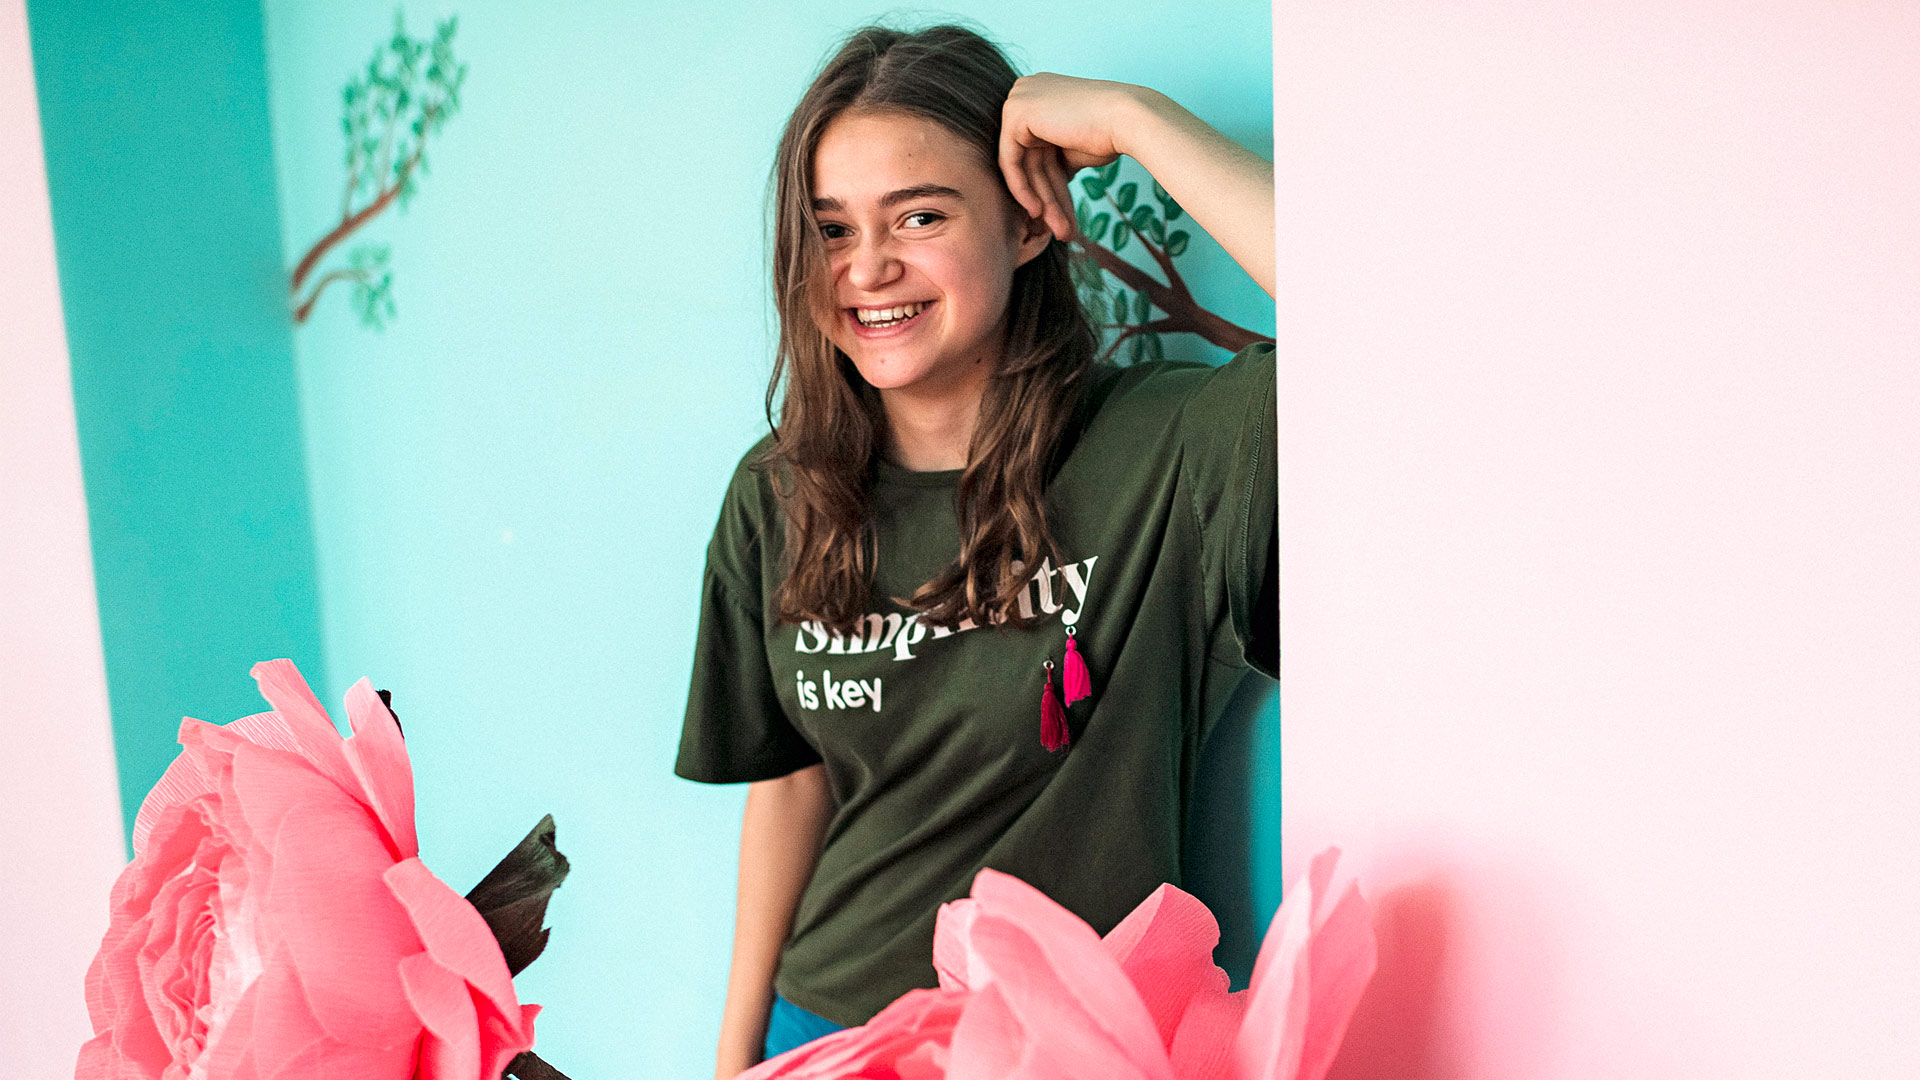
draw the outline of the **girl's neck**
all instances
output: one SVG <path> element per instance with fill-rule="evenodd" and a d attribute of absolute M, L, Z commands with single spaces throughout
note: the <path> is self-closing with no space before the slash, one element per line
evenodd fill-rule
<path fill-rule="evenodd" d="M 975 365 L 980 374 L 931 391 L 910 387 L 880 391 L 888 425 L 886 455 L 898 465 L 912 471 L 938 471 L 964 468 L 968 463 L 968 453 L 986 383 L 987 364 Z"/>

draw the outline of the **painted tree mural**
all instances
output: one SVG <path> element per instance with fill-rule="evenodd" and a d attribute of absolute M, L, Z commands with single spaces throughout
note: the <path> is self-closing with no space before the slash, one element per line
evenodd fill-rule
<path fill-rule="evenodd" d="M 1074 201 L 1080 235 L 1072 243 L 1072 272 L 1083 303 L 1107 344 L 1100 356 L 1127 363 L 1164 357 L 1162 334 L 1191 333 L 1233 353 L 1253 342 L 1274 339 L 1237 325 L 1200 306 L 1173 262 L 1188 248 L 1190 233 L 1169 225 L 1182 219 L 1183 210 L 1157 182 L 1149 180 L 1152 203 L 1140 198 L 1139 182 L 1117 183 L 1123 157 L 1100 168 L 1084 171 L 1078 181 L 1087 198 Z M 1119 254 L 1135 242 L 1147 253 L 1165 278 L 1164 283 Z"/>
<path fill-rule="evenodd" d="M 336 281 L 353 284 L 353 303 L 364 325 L 378 330 L 395 314 L 389 244 L 362 243 L 350 250 L 344 264 L 313 277 L 315 270 L 332 251 L 392 205 L 404 212 L 428 168 L 427 143 L 456 111 L 468 65 L 457 61 L 453 52 L 457 15 L 439 22 L 431 39 L 412 39 L 405 30 L 403 13 L 396 9 L 393 35 L 375 50 L 364 71 L 351 78 L 344 89 L 341 124 L 346 143 L 346 175 L 338 223 L 306 252 L 291 272 L 289 289 L 295 323 L 306 322 L 321 294 Z"/>

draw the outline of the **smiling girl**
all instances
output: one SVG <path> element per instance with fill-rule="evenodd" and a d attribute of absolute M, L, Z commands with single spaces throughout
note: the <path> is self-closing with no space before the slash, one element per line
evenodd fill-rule
<path fill-rule="evenodd" d="M 908 33 L 874 26 L 855 32 L 815 79 L 788 122 L 776 156 L 774 285 L 781 330 L 767 408 L 779 421 L 734 471 L 708 553 L 692 684 L 675 772 L 703 782 L 751 782 L 742 826 L 735 942 L 715 1076 L 724 1077 L 842 1025 L 861 1024 L 906 990 L 937 984 L 930 958 L 935 912 L 987 865 L 1030 881 L 1104 933 L 1160 883 L 1180 881 L 1180 837 L 1200 745 L 1248 670 L 1278 676 L 1273 347 L 1255 343 L 1221 366 L 1160 360 L 1122 368 L 1095 361 L 1098 338 L 1078 302 L 1067 260 L 1076 229 L 1067 181 L 1075 170 L 1133 156 L 1271 296 L 1274 281 L 1272 168 L 1152 89 L 1043 73 L 1020 79 L 995 46 L 962 27 Z"/>

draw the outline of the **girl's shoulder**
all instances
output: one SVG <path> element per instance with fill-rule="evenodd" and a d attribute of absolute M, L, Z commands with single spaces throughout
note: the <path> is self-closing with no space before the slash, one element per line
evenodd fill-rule
<path fill-rule="evenodd" d="M 740 456 L 731 473 L 721 501 L 713 539 L 714 548 L 726 548 L 736 561 L 744 563 L 756 552 L 770 522 L 774 521 L 779 512 L 779 503 L 774 485 L 774 475 L 780 468 L 779 462 L 768 459 L 775 438 L 770 432 L 760 438 Z"/>
<path fill-rule="evenodd" d="M 730 476 L 727 488 L 728 502 L 739 500 L 763 501 L 774 497 L 776 478 L 787 476 L 784 464 L 773 456 L 775 437 L 771 431 L 758 439 L 740 456 Z"/>
<path fill-rule="evenodd" d="M 1224 363 L 1214 364 L 1198 360 L 1147 360 L 1124 366 L 1102 363 L 1095 366 L 1081 417 L 1085 425 L 1132 430 L 1180 423 L 1193 408 L 1207 409 L 1218 398 L 1241 398 L 1271 386 L 1274 379 L 1273 342 L 1259 341 L 1246 346 Z"/>

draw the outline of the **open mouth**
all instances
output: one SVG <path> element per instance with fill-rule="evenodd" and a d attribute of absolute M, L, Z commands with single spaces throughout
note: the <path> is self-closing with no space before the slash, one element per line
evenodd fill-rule
<path fill-rule="evenodd" d="M 917 321 L 932 305 L 934 301 L 923 301 L 887 308 L 845 308 L 858 333 L 869 335 L 889 332 L 903 328 Z"/>

